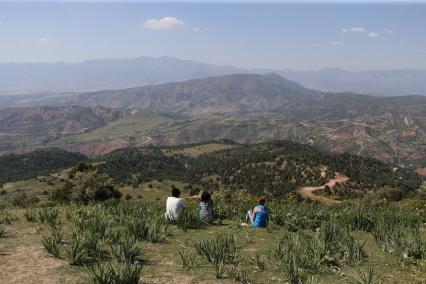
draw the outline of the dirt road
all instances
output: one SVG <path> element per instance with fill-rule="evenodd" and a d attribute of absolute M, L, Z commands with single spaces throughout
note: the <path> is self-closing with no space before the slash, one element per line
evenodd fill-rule
<path fill-rule="evenodd" d="M 331 179 L 325 184 L 323 186 L 311 187 L 310 186 L 306 187 L 301 187 L 298 191 L 302 196 L 325 203 L 329 204 L 332 203 L 340 202 L 341 201 L 334 200 L 323 196 L 319 196 L 314 194 L 314 191 L 318 190 L 323 189 L 327 186 L 331 188 L 333 188 L 336 184 L 336 182 L 340 183 L 348 181 L 349 179 L 348 177 L 344 175 L 339 173 L 335 173 L 335 178 Z"/>

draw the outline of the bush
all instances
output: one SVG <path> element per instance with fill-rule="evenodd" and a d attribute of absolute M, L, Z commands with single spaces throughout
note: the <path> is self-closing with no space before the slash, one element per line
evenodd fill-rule
<path fill-rule="evenodd" d="M 63 186 L 54 190 L 51 194 L 49 198 L 52 202 L 53 201 L 60 203 L 67 203 L 71 201 L 72 195 L 73 186 L 71 182 L 67 181 Z"/>
<path fill-rule="evenodd" d="M 77 172 L 72 180 L 71 180 L 73 192 L 77 195 L 77 199 L 86 203 L 90 201 L 100 201 L 105 200 L 111 198 L 120 198 L 121 194 L 116 188 L 111 178 L 105 174 L 99 172 L 95 169 L 84 172 Z"/>
<path fill-rule="evenodd" d="M 42 241 L 43 245 L 49 254 L 56 258 L 60 258 L 61 257 L 60 252 L 60 245 L 62 241 L 62 232 L 58 230 L 52 230 L 50 236 L 44 237 Z"/>

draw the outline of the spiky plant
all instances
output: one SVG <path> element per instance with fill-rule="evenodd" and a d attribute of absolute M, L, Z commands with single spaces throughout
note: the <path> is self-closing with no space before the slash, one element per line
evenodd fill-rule
<path fill-rule="evenodd" d="M 229 278 L 233 279 L 235 283 L 249 284 L 251 283 L 250 276 L 248 270 L 238 263 L 234 263 L 227 269 L 226 273 Z"/>
<path fill-rule="evenodd" d="M 262 255 L 256 252 L 254 255 L 249 257 L 249 261 L 253 267 L 259 271 L 263 271 L 266 270 L 266 264 L 265 260 L 262 256 Z"/>
<path fill-rule="evenodd" d="M 32 210 L 26 210 L 26 212 L 24 214 L 25 217 L 28 222 L 36 222 L 37 220 L 37 215 L 36 211 Z"/>
<path fill-rule="evenodd" d="M 71 244 L 69 254 L 69 261 L 70 265 L 80 265 L 84 264 L 87 260 L 88 258 L 87 251 L 85 247 L 85 242 L 84 237 L 76 233 L 74 233 Z"/>
<path fill-rule="evenodd" d="M 108 284 L 115 283 L 115 273 L 110 264 L 100 264 L 98 263 L 92 266 L 86 266 L 86 272 L 88 275 L 90 279 L 93 284 Z"/>
<path fill-rule="evenodd" d="M 196 268 L 200 259 L 199 256 L 198 256 L 192 252 L 185 246 L 178 247 L 178 252 L 181 259 L 182 264 L 182 268 L 185 270 L 190 270 Z"/>
<path fill-rule="evenodd" d="M 45 237 L 43 237 L 42 241 L 43 245 L 49 254 L 56 258 L 60 258 L 61 257 L 60 252 L 60 247 L 62 240 L 62 233 L 60 230 L 54 229 L 56 230 L 52 230 L 50 235 Z"/>
<path fill-rule="evenodd" d="M 132 263 L 130 264 L 138 263 L 142 260 L 143 250 L 141 246 L 135 238 L 127 236 L 117 244 L 110 247 L 110 253 L 113 259 L 120 263 Z"/>
<path fill-rule="evenodd" d="M 185 208 L 185 209 L 181 211 L 177 219 L 178 220 L 176 220 L 172 222 L 176 223 L 177 227 L 181 229 L 185 232 L 189 229 L 193 228 L 192 229 L 201 227 L 201 221 L 198 212 L 199 211 L 194 208 Z"/>
<path fill-rule="evenodd" d="M 374 269 L 371 267 L 369 267 L 368 271 L 365 273 L 358 271 L 358 278 L 357 283 L 360 284 L 377 284 L 381 282 L 377 279 L 379 277 L 376 277 Z"/>
<path fill-rule="evenodd" d="M 209 240 L 202 238 L 194 243 L 194 247 L 197 253 L 208 261 L 215 264 L 222 262 L 226 264 L 233 263 L 236 261 L 237 254 L 237 250 L 236 239 L 234 235 L 228 234 L 217 234 L 214 238 Z"/>
<path fill-rule="evenodd" d="M 155 221 L 151 222 L 148 228 L 148 232 L 147 239 L 153 243 L 158 243 L 162 242 L 166 239 L 168 232 L 168 224 Z"/>
<path fill-rule="evenodd" d="M 83 241 L 84 241 L 83 245 L 89 257 L 100 261 L 102 252 L 100 244 L 100 239 L 99 235 L 86 233 L 84 236 Z"/>
<path fill-rule="evenodd" d="M 0 226 L 0 238 L 4 238 L 6 237 L 8 233 L 8 229 L 4 226 Z"/>
<path fill-rule="evenodd" d="M 141 276 L 142 266 L 143 265 L 137 264 L 137 265 L 126 263 L 124 264 L 118 265 L 118 267 L 114 272 L 114 282 L 112 283 L 123 284 L 136 284 L 138 283 Z"/>

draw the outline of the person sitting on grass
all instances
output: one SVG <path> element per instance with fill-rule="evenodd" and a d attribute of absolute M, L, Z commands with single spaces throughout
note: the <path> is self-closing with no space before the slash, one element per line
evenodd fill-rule
<path fill-rule="evenodd" d="M 214 204 L 211 195 L 208 191 L 203 191 L 201 195 L 199 206 L 199 212 L 200 220 L 206 222 L 212 222 L 213 220 L 213 214 Z"/>
<path fill-rule="evenodd" d="M 262 198 L 258 200 L 258 204 L 253 210 L 249 210 L 246 215 L 246 223 L 250 225 L 254 228 L 258 228 L 265 227 L 268 225 L 269 221 L 269 214 L 270 212 L 269 207 L 265 206 L 266 199 Z"/>
<path fill-rule="evenodd" d="M 183 209 L 187 207 L 186 203 L 184 201 L 180 196 L 181 192 L 178 188 L 173 187 L 171 193 L 172 196 L 167 198 L 166 206 L 166 210 L 165 217 L 169 220 L 174 220 L 178 219 L 179 215 L 182 210 Z"/>

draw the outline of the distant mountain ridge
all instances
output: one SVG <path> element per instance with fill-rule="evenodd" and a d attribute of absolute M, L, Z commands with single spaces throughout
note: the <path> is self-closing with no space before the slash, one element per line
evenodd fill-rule
<path fill-rule="evenodd" d="M 48 105 L 61 105 L 102 106 L 112 108 L 138 108 L 160 113 L 182 113 L 189 114 L 263 112 L 271 112 L 285 114 L 288 119 L 339 118 L 349 118 L 364 115 L 380 115 L 390 111 L 403 111 L 408 113 L 426 115 L 426 96 L 380 97 L 351 93 L 327 93 L 306 88 L 296 82 L 288 80 L 276 74 L 272 73 L 263 75 L 249 74 L 237 74 L 189 80 L 184 82 L 170 83 L 119 90 L 111 90 L 85 93 L 42 100 L 38 103 Z"/>
<path fill-rule="evenodd" d="M 276 74 L 233 74 L 179 82 L 117 90 L 64 94 L 58 97 L 47 96 L 34 101 L 34 105 L 48 106 L 52 108 L 75 108 L 70 106 L 77 106 L 83 108 L 70 117 L 75 119 L 95 108 L 103 108 L 107 110 L 121 109 L 116 119 L 106 120 L 93 119 L 88 129 L 74 133 L 68 131 L 64 133 L 49 119 L 41 123 L 38 115 L 27 119 L 23 115 L 23 122 L 29 121 L 29 125 L 23 124 L 16 131 L 0 137 L 0 150 L 17 153 L 40 147 L 55 146 L 92 155 L 131 145 L 171 145 L 200 142 L 221 139 L 229 139 L 242 143 L 256 143 L 282 139 L 287 139 L 301 143 L 308 143 L 338 153 L 348 152 L 389 161 L 413 163 L 423 167 L 426 161 L 425 141 L 426 137 L 426 96 L 377 97 L 347 92 L 339 93 L 324 92 L 306 88 L 296 82 L 288 80 Z M 33 129 L 49 129 L 49 133 L 43 137 L 36 134 L 31 138 L 13 133 L 26 133 L 27 126 Z M 20 120 L 20 111 L 5 109 L 3 113 L 18 113 L 14 116 L 19 126 Z M 42 107 L 35 106 L 34 109 L 21 111 L 25 114 L 39 111 Z M 26 103 L 32 102 L 26 97 Z M 77 126 L 82 120 L 76 120 Z M 46 115 L 51 111 L 47 108 Z M 147 111 L 153 115 L 146 115 Z"/>
<path fill-rule="evenodd" d="M 20 94 L 51 92 L 94 91 L 108 89 L 119 89 L 170 82 L 176 82 L 205 77 L 234 74 L 264 74 L 273 72 L 299 83 L 306 87 L 331 92 L 353 92 L 383 96 L 410 95 L 426 95 L 426 70 L 391 70 L 349 71 L 337 69 L 325 69 L 317 71 L 299 71 L 280 69 L 248 69 L 229 66 L 222 66 L 168 57 L 139 57 L 131 59 L 117 59 L 91 60 L 80 63 L 0 63 L 0 96 Z"/>

